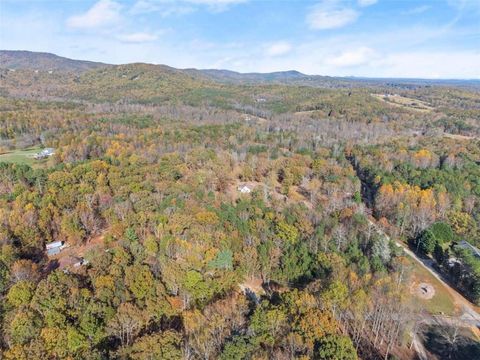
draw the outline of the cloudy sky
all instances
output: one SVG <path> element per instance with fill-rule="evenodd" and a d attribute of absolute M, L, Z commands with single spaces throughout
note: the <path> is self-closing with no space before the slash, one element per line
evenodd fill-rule
<path fill-rule="evenodd" d="M 446 78 L 480 78 L 480 0 L 92 0 L 0 0 L 0 48 L 52 52 L 66 57 L 115 63 L 142 62 L 165 64 L 180 68 L 221 68 L 247 72 L 265 72 L 294 69 L 310 74 L 345 76 Z"/>

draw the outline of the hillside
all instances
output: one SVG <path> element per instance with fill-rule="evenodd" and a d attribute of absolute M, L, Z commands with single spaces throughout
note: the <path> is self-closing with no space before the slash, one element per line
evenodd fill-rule
<path fill-rule="evenodd" d="M 452 86 L 480 90 L 480 80 L 431 79 L 387 78 L 340 77 L 317 75 L 307 75 L 295 70 L 273 72 L 267 73 L 242 73 L 229 70 L 215 69 L 185 69 L 184 71 L 194 74 L 202 75 L 212 80 L 224 83 L 235 84 L 249 84 L 253 85 L 266 84 L 277 84 L 323 88 L 350 88 L 367 87 L 382 88 L 386 87 L 390 88 L 403 90 L 414 89 L 427 86 Z"/>
<path fill-rule="evenodd" d="M 370 87 L 381 88 L 386 87 L 400 89 L 413 89 L 426 86 L 450 86 L 480 89 L 480 80 L 449 80 L 378 78 L 337 77 L 317 75 L 307 75 L 295 70 L 270 72 L 271 73 L 244 73 L 222 69 L 176 69 L 165 65 L 147 64 L 124 64 L 119 66 L 135 67 L 140 65 L 159 72 L 168 70 L 172 73 L 183 74 L 190 77 L 226 84 L 243 85 L 283 85 L 304 86 L 322 88 L 347 88 Z M 115 65 L 83 60 L 75 60 L 49 53 L 22 51 L 0 50 L 0 69 L 39 71 L 51 71 L 77 73 L 77 74 L 97 69 L 115 68 Z"/>
<path fill-rule="evenodd" d="M 139 63 L 75 70 L 54 56 L 55 69 L 41 72 L 30 66 L 0 69 L 0 306 L 0 358 L 7 360 L 30 359 L 110 359 L 127 360 L 160 359 L 182 360 L 279 359 L 365 360 L 466 359 L 479 358 L 480 282 L 480 260 L 469 250 L 480 245 L 480 93 L 457 84 L 417 83 L 392 80 L 354 80 L 310 76 L 293 71 L 264 74 L 243 74 L 220 70 L 183 70 L 161 65 Z"/>
<path fill-rule="evenodd" d="M 331 79 L 331 86 L 309 86 L 292 84 L 294 78 L 307 80 L 306 75 L 296 72 L 248 75 L 250 79 L 270 78 L 262 82 L 234 80 L 230 81 L 213 79 L 220 76 L 240 79 L 245 75 L 226 71 L 208 71 L 209 76 L 200 71 L 177 69 L 162 65 L 137 63 L 122 65 L 111 65 L 81 72 L 18 70 L 0 69 L 0 94 L 8 97 L 46 101 L 56 100 L 95 103 L 137 104 L 153 106 L 174 105 L 210 107 L 252 115 L 265 120 L 283 113 L 287 118 L 315 120 L 326 119 L 365 123 L 395 122 L 399 128 L 412 128 L 412 123 L 422 131 L 431 128 L 433 118 L 439 120 L 447 131 L 463 134 L 466 130 L 477 131 L 479 106 L 477 94 L 462 87 L 451 87 L 427 85 L 411 85 L 359 82 L 347 83 L 340 87 L 340 80 Z M 420 112 L 417 105 L 422 103 L 427 112 Z M 388 93 L 397 95 L 387 98 Z"/>
<path fill-rule="evenodd" d="M 107 64 L 97 62 L 78 60 L 74 60 L 59 56 L 54 54 L 48 53 L 25 51 L 20 51 L 0 50 L 0 68 L 19 70 L 57 71 L 72 72 L 81 72 L 108 66 Z"/>
<path fill-rule="evenodd" d="M 197 88 L 207 86 L 210 82 L 209 80 L 187 74 L 181 71 L 166 66 L 143 64 L 127 64 L 106 66 L 79 72 L 50 71 L 46 72 L 42 71 L 38 72 L 30 69 L 22 69 L 14 71 L 7 69 L 0 69 L 0 91 L 10 96 L 43 99 L 54 99 L 58 98 L 76 100 L 85 100 L 97 102 L 121 100 L 125 101 L 157 103 L 180 97 L 187 92 Z"/>
<path fill-rule="evenodd" d="M 224 82 L 251 83 L 261 83 L 282 82 L 286 82 L 309 78 L 309 76 L 295 70 L 266 73 L 242 73 L 229 70 L 217 69 L 184 69 L 188 72 L 202 75 L 217 81 Z"/>

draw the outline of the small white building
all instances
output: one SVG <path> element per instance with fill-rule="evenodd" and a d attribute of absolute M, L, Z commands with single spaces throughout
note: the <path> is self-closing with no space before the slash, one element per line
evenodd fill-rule
<path fill-rule="evenodd" d="M 65 243 L 62 241 L 56 241 L 54 242 L 53 242 L 46 244 L 46 248 L 47 254 L 48 256 L 52 256 L 57 254 L 66 247 Z"/>
<path fill-rule="evenodd" d="M 252 189 L 248 186 L 246 185 L 242 185 L 238 187 L 238 191 L 243 194 L 246 194 L 251 193 Z"/>
<path fill-rule="evenodd" d="M 52 148 L 46 148 L 41 151 L 35 154 L 34 157 L 35 159 L 40 160 L 38 159 L 43 159 L 51 156 L 55 154 L 54 149 Z"/>
<path fill-rule="evenodd" d="M 52 249 L 57 247 L 61 247 L 63 245 L 63 241 L 57 241 L 53 242 L 46 244 L 46 248 L 47 250 Z"/>

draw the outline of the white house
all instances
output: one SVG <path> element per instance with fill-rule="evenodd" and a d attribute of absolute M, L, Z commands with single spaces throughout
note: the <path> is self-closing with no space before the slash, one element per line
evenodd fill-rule
<path fill-rule="evenodd" d="M 52 148 L 46 148 L 41 151 L 35 154 L 34 157 L 34 158 L 38 160 L 39 159 L 43 159 L 51 156 L 55 154 L 54 149 Z"/>

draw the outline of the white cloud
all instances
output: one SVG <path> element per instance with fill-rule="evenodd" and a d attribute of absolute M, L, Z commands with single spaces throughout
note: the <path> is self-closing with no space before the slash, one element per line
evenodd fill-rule
<path fill-rule="evenodd" d="M 227 10 L 230 6 L 235 5 L 249 1 L 250 0 L 184 0 L 184 2 L 189 3 L 193 5 L 203 6 L 207 6 L 211 11 L 216 12 L 222 12 Z"/>
<path fill-rule="evenodd" d="M 352 32 L 343 31 L 322 36 L 288 37 L 293 49 L 281 56 L 269 56 L 267 50 L 277 42 L 268 43 L 268 34 L 255 34 L 253 38 L 243 37 L 239 39 L 232 36 L 231 42 L 227 43 L 215 37 L 211 38 L 206 36 L 180 37 L 176 28 L 165 21 L 161 25 L 174 27 L 170 36 L 162 36 L 162 30 L 157 30 L 159 21 L 157 12 L 150 23 L 140 21 L 140 17 L 132 17 L 131 23 L 124 12 L 125 6 L 119 12 L 125 16 L 116 21 L 123 26 L 120 33 L 117 26 L 110 32 L 109 28 L 93 31 L 64 31 L 65 13 L 61 8 L 40 10 L 36 8 L 22 14 L 10 12 L 0 22 L 0 42 L 4 48 L 51 52 L 72 58 L 100 61 L 111 63 L 145 62 L 166 64 L 181 68 L 225 68 L 245 72 L 265 72 L 295 69 L 304 73 L 337 76 L 398 77 L 445 78 L 479 78 L 480 51 L 471 42 L 463 43 L 462 39 L 476 39 L 478 35 L 478 26 L 456 28 L 454 21 L 440 27 L 427 24 L 397 23 L 386 24 L 381 32 L 363 28 Z M 209 5 L 201 5 L 178 1 L 174 3 L 197 9 L 204 7 L 209 11 Z M 131 35 L 144 33 L 156 36 L 162 40 L 160 47 L 157 41 L 147 41 L 149 36 Z M 349 4 L 357 4 L 356 0 L 350 0 Z M 156 0 L 159 6 L 165 3 Z M 177 20 L 178 27 L 184 25 Z"/>
<path fill-rule="evenodd" d="M 407 15 L 411 15 L 424 13 L 432 7 L 429 5 L 423 5 L 421 6 L 415 7 L 408 10 L 403 11 L 402 14 Z"/>
<path fill-rule="evenodd" d="M 325 0 L 311 8 L 311 10 L 306 19 L 307 23 L 311 29 L 320 30 L 339 28 L 354 22 L 358 18 L 359 14 L 356 10 L 341 5 L 338 1 L 332 0 Z"/>
<path fill-rule="evenodd" d="M 266 47 L 265 52 L 267 56 L 272 56 L 272 57 L 285 55 L 292 51 L 292 45 L 289 43 L 284 41 L 280 41 L 272 44 Z"/>
<path fill-rule="evenodd" d="M 480 79 L 480 71 L 477 66 L 480 62 L 480 52 L 476 51 L 434 52 L 413 51 L 411 52 L 405 52 L 391 53 L 385 59 L 378 60 L 378 64 L 371 64 L 380 70 L 376 76 L 391 77 L 426 78 L 437 78 L 450 79 L 461 78 Z"/>
<path fill-rule="evenodd" d="M 376 4 L 378 0 L 358 0 L 358 2 L 359 6 L 364 7 L 366 7 Z"/>
<path fill-rule="evenodd" d="M 114 24 L 120 21 L 121 18 L 120 11 L 122 7 L 119 3 L 111 0 L 100 0 L 95 4 L 86 12 L 82 14 L 72 16 L 67 19 L 67 26 L 74 28 L 82 28 L 86 29 L 91 28 L 98 28 Z"/>
<path fill-rule="evenodd" d="M 134 3 L 134 4 L 130 10 L 131 13 L 136 14 L 140 14 L 160 11 L 161 7 L 157 2 L 150 0 L 139 0 Z"/>
<path fill-rule="evenodd" d="M 146 14 L 154 12 L 158 13 L 162 16 L 165 17 L 173 15 L 182 15 L 190 13 L 196 9 L 192 5 L 182 2 L 167 0 L 139 0 L 131 7 L 130 12 L 135 15 L 138 14 Z"/>
<path fill-rule="evenodd" d="M 248 1 L 249 0 L 184 0 L 187 2 L 198 4 L 213 6 L 218 6 L 218 5 L 222 6 L 227 5 L 231 5 L 240 3 Z"/>
<path fill-rule="evenodd" d="M 370 61 L 376 56 L 375 51 L 370 48 L 366 47 L 360 47 L 355 49 L 342 52 L 340 55 L 329 58 L 325 61 L 328 65 L 332 65 L 338 67 L 349 67 L 362 65 L 367 63 Z"/>
<path fill-rule="evenodd" d="M 471 13 L 473 12 L 475 14 L 480 14 L 480 1 L 476 0 L 447 0 L 447 4 L 458 11 L 467 11 Z"/>
<path fill-rule="evenodd" d="M 181 15 L 193 12 L 199 7 L 204 6 L 208 7 L 211 10 L 218 12 L 226 10 L 231 6 L 249 1 L 250 0 L 137 0 L 133 7 L 131 8 L 131 12 L 135 14 L 154 12 L 158 12 L 164 16 L 177 15 Z"/>
<path fill-rule="evenodd" d="M 117 37 L 120 41 L 128 43 L 144 43 L 153 41 L 157 39 L 159 35 L 143 32 L 135 32 L 137 33 L 124 34 Z"/>

